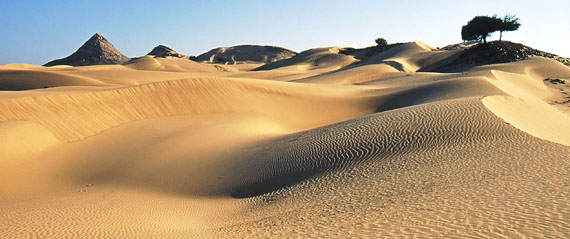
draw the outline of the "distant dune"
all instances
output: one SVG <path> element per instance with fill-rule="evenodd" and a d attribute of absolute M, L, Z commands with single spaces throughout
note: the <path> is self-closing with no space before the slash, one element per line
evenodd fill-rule
<path fill-rule="evenodd" d="M 268 64 L 266 64 L 254 70 L 269 70 L 284 67 L 293 67 L 300 70 L 310 70 L 318 68 L 322 68 L 331 67 L 337 68 L 343 67 L 355 61 L 355 59 L 345 55 L 339 53 L 339 47 L 331 47 L 329 48 L 320 48 L 307 50 L 300 53 L 288 59 L 284 59 Z"/>
<path fill-rule="evenodd" d="M 511 49 L 526 56 L 499 63 L 481 55 L 488 51 L 480 45 L 435 49 L 420 41 L 395 44 L 386 49 L 329 47 L 310 49 L 297 54 L 282 48 L 262 46 L 240 46 L 214 49 L 193 61 L 166 46 L 158 46 L 146 56 L 127 59 L 97 34 L 68 59 L 50 65 L 76 65 L 52 67 L 18 64 L 0 65 L 0 238 L 62 238 L 66 237 L 125 238 L 353 238 L 570 238 L 570 159 L 570 70 L 562 58 L 515 46 Z M 105 53 L 91 54 L 90 42 L 96 42 Z"/>
<path fill-rule="evenodd" d="M 147 56 L 143 56 L 145 57 L 135 58 L 123 64 L 125 67 L 141 70 L 163 71 L 186 72 L 205 72 L 228 71 L 232 71 L 233 68 L 215 65 L 207 65 L 195 62 L 188 59 L 184 57 L 165 57 Z"/>

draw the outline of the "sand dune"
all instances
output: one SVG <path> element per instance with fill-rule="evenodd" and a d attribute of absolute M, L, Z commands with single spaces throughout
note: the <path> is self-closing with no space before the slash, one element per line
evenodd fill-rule
<path fill-rule="evenodd" d="M 174 57 L 165 57 L 167 58 L 148 56 L 137 58 L 123 64 L 128 67 L 139 70 L 165 71 L 184 72 L 206 72 L 227 71 L 231 71 L 232 68 L 225 67 L 221 66 L 201 64 L 187 59 Z"/>
<path fill-rule="evenodd" d="M 321 75 L 328 72 L 334 72 L 359 61 L 352 56 L 350 56 L 339 53 L 341 47 L 329 47 L 325 48 L 317 48 L 304 51 L 290 58 L 277 61 L 263 65 L 246 73 L 241 73 L 235 76 L 260 79 L 268 79 L 278 81 L 295 81 Z"/>
<path fill-rule="evenodd" d="M 405 43 L 387 50 L 364 60 L 361 64 L 377 64 L 382 63 L 393 67 L 399 71 L 404 72 L 415 72 L 421 69 L 427 68 L 456 54 L 456 51 L 440 51 L 430 47 L 420 41 Z"/>
<path fill-rule="evenodd" d="M 486 110 L 478 98 L 424 105 L 372 115 L 338 124 L 278 139 L 267 143 L 261 152 L 253 152 L 251 161 L 261 165 L 256 168 L 240 167 L 244 172 L 240 176 L 251 175 L 256 169 L 269 168 L 238 191 L 237 197 L 253 196 L 274 189 L 260 182 L 293 183 L 281 180 L 293 178 L 303 182 L 265 195 L 258 201 L 266 208 L 253 213 L 262 219 L 254 221 L 263 225 L 257 230 L 238 224 L 220 233 L 233 236 L 236 231 L 246 235 L 248 229 L 265 236 L 285 236 L 287 232 L 277 229 L 281 227 L 289 228 L 300 234 L 324 236 L 333 231 L 340 237 L 353 235 L 366 236 L 433 236 L 444 235 L 460 237 L 494 237 L 504 235 L 517 237 L 523 235 L 538 237 L 548 235 L 563 236 L 568 222 L 553 215 L 562 216 L 568 210 L 545 205 L 560 205 L 559 196 L 536 197 L 534 189 L 542 187 L 530 182 L 510 181 L 529 177 L 545 182 L 564 175 L 565 171 L 554 168 L 540 170 L 535 166 L 545 163 L 565 167 L 568 148 L 538 140 L 505 124 L 502 120 Z M 563 184 L 553 183 L 539 190 L 552 190 L 566 195 Z M 505 151 L 503 146 L 517 141 L 516 153 Z M 548 221 L 543 227 L 524 228 L 542 220 Z M 538 147 L 537 151 L 528 155 L 524 147 Z M 536 216 L 532 211 L 545 213 Z M 528 214 L 520 214 L 526 208 Z M 314 192 L 307 196 L 306 191 Z M 547 152 L 548 156 L 539 156 Z"/>
<path fill-rule="evenodd" d="M 556 61 L 539 57 L 511 63 L 481 66 L 457 73 L 422 72 L 453 61 L 457 51 L 436 50 L 420 42 L 410 42 L 361 60 L 339 53 L 339 48 L 321 48 L 308 50 L 290 58 L 269 63 L 251 71 L 257 64 L 229 65 L 203 64 L 179 58 L 140 57 L 124 64 L 78 67 L 43 67 L 17 64 L 0 66 L 0 182 L 0 229 L 3 238 L 62 237 L 286 238 L 411 237 L 452 238 L 568 238 L 570 210 L 569 193 L 570 117 L 565 111 L 570 69 Z"/>
<path fill-rule="evenodd" d="M 339 53 L 339 47 L 331 47 L 327 48 L 319 48 L 307 50 L 300 53 L 288 59 L 285 59 L 261 66 L 254 70 L 270 70 L 284 67 L 293 69 L 298 70 L 312 70 L 326 68 L 330 68 L 337 69 L 350 64 L 356 61 L 355 57 L 344 55 Z"/>
<path fill-rule="evenodd" d="M 42 89 L 66 86 L 81 86 L 118 87 L 128 85 L 135 85 L 201 76 L 205 77 L 220 76 L 235 74 L 242 69 L 236 67 L 200 64 L 186 59 L 174 58 L 165 58 L 143 57 L 129 61 L 123 65 L 82 66 L 84 67 L 44 67 L 25 65 L 10 65 L 0 66 L 0 89 L 5 90 L 11 90 L 2 93 L 11 93 L 10 91 L 20 90 Z M 255 66 L 244 66 L 246 69 L 256 67 Z"/>

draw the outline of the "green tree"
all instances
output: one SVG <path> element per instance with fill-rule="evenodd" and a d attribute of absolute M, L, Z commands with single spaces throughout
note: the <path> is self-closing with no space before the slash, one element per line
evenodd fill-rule
<path fill-rule="evenodd" d="M 492 32 L 498 31 L 503 23 L 503 20 L 495 16 L 490 17 L 488 16 L 476 16 L 465 25 L 463 26 L 461 31 L 462 39 L 466 41 L 482 41 L 485 45 L 487 42 L 486 38 L 490 36 Z"/>
<path fill-rule="evenodd" d="M 521 20 L 515 15 L 507 15 L 502 19 L 502 23 L 501 23 L 499 28 L 500 36 L 499 41 L 503 40 L 502 39 L 502 33 L 505 31 L 516 31 L 521 25 L 519 21 Z"/>

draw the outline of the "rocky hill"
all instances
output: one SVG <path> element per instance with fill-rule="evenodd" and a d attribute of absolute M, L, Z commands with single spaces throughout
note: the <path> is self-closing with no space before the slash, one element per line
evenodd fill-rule
<path fill-rule="evenodd" d="M 45 64 L 44 66 L 64 65 L 79 66 L 97 65 L 114 64 L 120 64 L 130 60 L 118 50 L 104 37 L 100 34 L 96 33 L 75 52 L 71 55 L 64 58 L 51 61 Z"/>
<path fill-rule="evenodd" d="M 545 52 L 517 43 L 506 41 L 495 41 L 484 44 L 478 44 L 465 49 L 460 53 L 456 59 L 447 64 L 434 69 L 428 70 L 434 72 L 455 72 L 482 65 L 513 62 L 523 60 L 533 56 L 540 56 L 556 60 L 570 67 L 570 59 L 568 58 L 561 57 L 557 55 Z"/>
<path fill-rule="evenodd" d="M 228 63 L 232 64 L 242 62 L 265 63 L 269 63 L 284 59 L 290 58 L 297 54 L 295 52 L 284 48 L 272 46 L 252 45 L 238 45 L 240 46 L 226 47 L 221 47 L 213 49 L 196 57 L 195 61 L 201 62 L 203 61 L 213 63 Z"/>
<path fill-rule="evenodd" d="M 155 47 L 154 47 L 152 51 L 147 54 L 147 55 L 151 56 L 160 57 L 170 57 L 187 58 L 187 56 L 180 54 L 172 49 L 164 45 L 159 45 Z"/>

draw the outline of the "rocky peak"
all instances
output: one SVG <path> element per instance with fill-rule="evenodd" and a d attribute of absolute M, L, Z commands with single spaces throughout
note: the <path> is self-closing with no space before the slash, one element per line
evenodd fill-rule
<path fill-rule="evenodd" d="M 129 58 L 125 56 L 110 43 L 105 37 L 98 33 L 96 33 L 88 40 L 73 54 L 65 58 L 55 60 L 47 63 L 43 66 L 63 65 L 82 66 L 93 65 L 116 64 L 120 64 L 129 60 Z"/>

